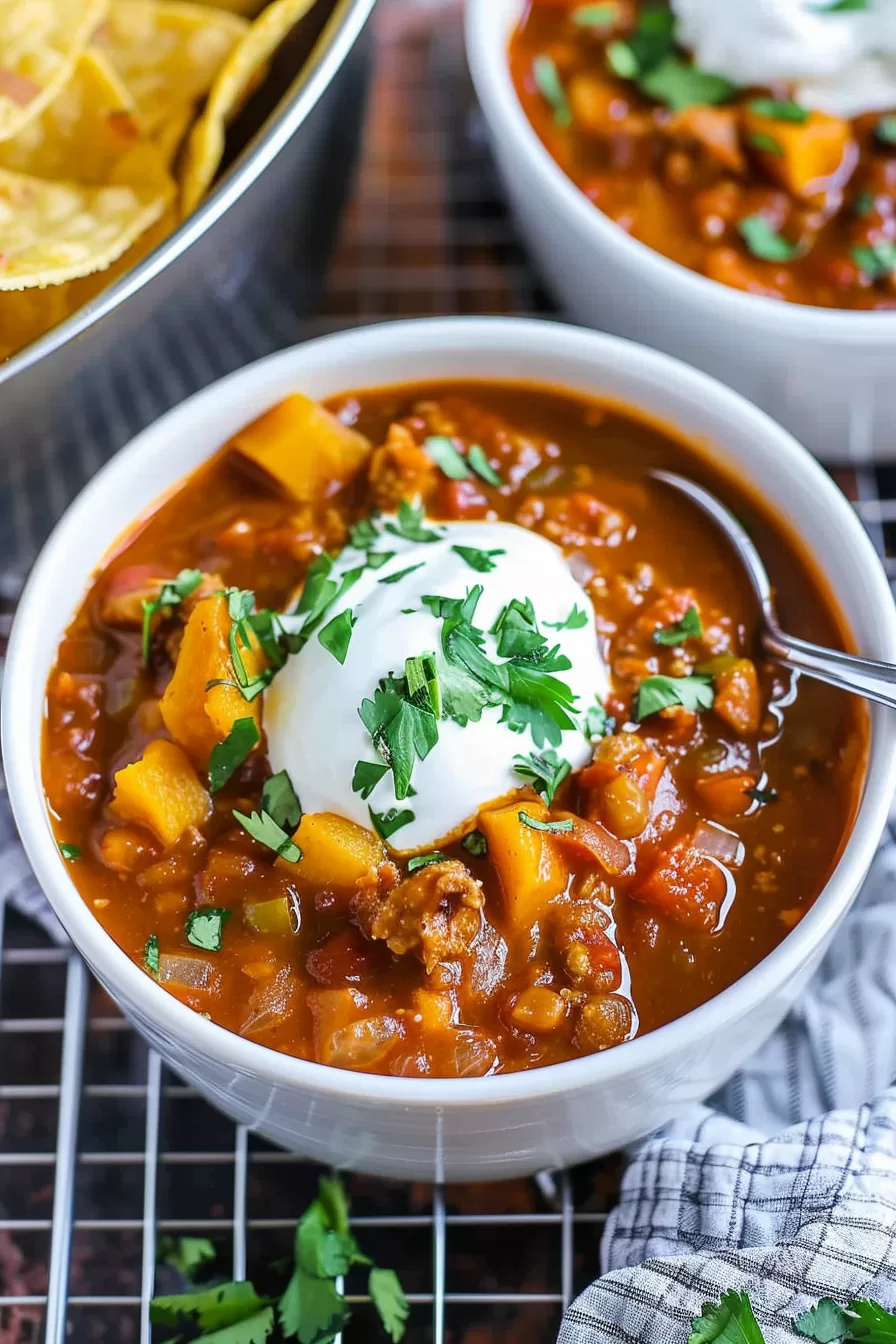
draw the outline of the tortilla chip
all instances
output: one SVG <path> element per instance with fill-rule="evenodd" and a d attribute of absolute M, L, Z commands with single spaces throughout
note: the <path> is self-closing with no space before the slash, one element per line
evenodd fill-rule
<path fill-rule="evenodd" d="M 84 185 L 100 185 L 108 180 L 114 166 L 142 137 L 133 99 L 105 56 L 94 48 L 88 48 L 78 59 L 72 77 L 41 115 L 30 122 L 12 138 L 0 142 L 0 167 L 18 173 L 50 179 L 75 179 Z"/>
<path fill-rule="evenodd" d="M 277 48 L 297 22 L 311 9 L 315 0 L 274 0 L 253 24 L 221 68 L 214 82 L 203 114 L 194 127 L 186 147 L 181 190 L 181 212 L 187 216 L 195 209 L 215 177 L 224 153 L 227 124 L 239 110 Z"/>
<path fill-rule="evenodd" d="M 0 141 L 10 138 L 45 108 L 70 77 L 76 61 L 105 12 L 107 0 L 0 0 Z"/>
<path fill-rule="evenodd" d="M 176 114 L 207 94 L 221 66 L 250 27 L 244 19 L 232 14 L 174 0 L 112 0 L 105 20 L 95 35 L 94 42 L 101 47 L 133 96 L 145 129 L 153 135 Z"/>
<path fill-rule="evenodd" d="M 47 180 L 0 169 L 0 291 L 59 284 L 106 269 L 163 214 L 175 191 L 155 146 L 142 145 L 119 161 L 108 184 L 97 186 Z"/>
<path fill-rule="evenodd" d="M 266 0 L 194 0 L 199 4 L 225 10 L 248 17 L 254 17 L 263 6 Z"/>
<path fill-rule="evenodd" d="M 175 162 L 187 132 L 194 119 L 194 110 L 192 106 L 184 106 L 173 113 L 161 125 L 152 137 L 166 166 L 170 169 Z"/>

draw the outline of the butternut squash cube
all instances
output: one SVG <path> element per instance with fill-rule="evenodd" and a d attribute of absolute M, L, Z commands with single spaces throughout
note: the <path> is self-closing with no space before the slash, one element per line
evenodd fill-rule
<path fill-rule="evenodd" d="M 303 504 L 315 503 L 332 494 L 335 488 L 347 484 L 365 464 L 371 452 L 371 444 L 365 437 L 346 426 L 323 407 L 303 394 L 294 392 L 235 435 L 228 444 L 228 449 L 244 458 L 274 480 L 292 498 Z"/>
<path fill-rule="evenodd" d="M 286 867 L 314 886 L 353 889 L 359 880 L 371 874 L 386 858 L 384 846 L 374 832 L 335 813 L 304 814 L 293 838 L 302 851 L 302 858 L 295 865 L 279 858 L 277 864 Z"/>
<path fill-rule="evenodd" d="M 805 199 L 824 191 L 831 179 L 848 180 L 857 158 L 857 149 L 848 121 L 813 110 L 802 123 L 781 120 L 759 114 L 747 105 L 743 112 L 746 139 L 751 148 L 760 150 L 763 165 L 774 178 L 793 195 Z"/>
<path fill-rule="evenodd" d="M 140 759 L 115 774 L 115 790 L 111 806 L 115 812 L 125 820 L 145 826 L 167 847 L 173 846 L 188 828 L 201 826 L 211 814 L 211 799 L 185 752 L 175 743 L 160 739 L 149 743 Z"/>
<path fill-rule="evenodd" d="M 162 718 L 168 730 L 198 764 L 206 766 L 213 746 L 225 740 L 237 719 L 252 717 L 261 731 L 261 699 L 246 700 L 235 684 L 208 686 L 213 681 L 236 682 L 229 641 L 232 624 L 226 597 L 216 594 L 203 599 L 197 604 L 186 625 L 173 676 L 163 695 L 160 706 Z M 251 680 L 264 669 L 265 659 L 253 633 L 250 648 L 238 646 L 247 675 Z"/>
<path fill-rule="evenodd" d="M 550 833 L 531 828 L 519 819 L 520 810 L 538 821 L 548 821 L 551 815 L 543 804 L 525 798 L 479 814 L 478 825 L 488 841 L 488 856 L 498 875 L 508 918 L 519 932 L 527 932 L 543 915 L 547 902 L 564 891 L 568 881 L 568 870 L 558 853 Z"/>

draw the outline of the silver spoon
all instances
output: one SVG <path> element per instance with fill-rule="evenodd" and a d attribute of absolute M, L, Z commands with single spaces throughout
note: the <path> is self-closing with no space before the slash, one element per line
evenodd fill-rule
<path fill-rule="evenodd" d="M 801 673 L 896 709 L 896 665 L 867 659 L 817 645 L 787 634 L 779 626 L 768 574 L 752 541 L 736 517 L 711 493 L 693 482 L 674 473 L 656 469 L 650 472 L 651 476 L 686 496 L 713 520 L 728 538 L 745 568 L 763 613 L 763 627 L 760 636 L 763 649 L 773 659 Z"/>

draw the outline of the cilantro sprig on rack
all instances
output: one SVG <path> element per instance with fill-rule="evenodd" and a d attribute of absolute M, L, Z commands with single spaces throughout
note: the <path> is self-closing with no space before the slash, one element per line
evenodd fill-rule
<path fill-rule="evenodd" d="M 403 1340 L 410 1309 L 396 1272 L 376 1266 L 361 1249 L 350 1228 L 348 1200 L 340 1180 L 336 1176 L 320 1178 L 317 1197 L 302 1216 L 296 1228 L 290 1277 L 280 1296 L 261 1296 L 250 1281 L 217 1282 L 175 1295 L 155 1296 L 150 1303 L 151 1324 L 178 1329 L 180 1339 L 189 1339 L 197 1344 L 214 1339 L 219 1344 L 275 1344 L 296 1339 L 300 1344 L 330 1344 L 351 1322 L 353 1313 L 336 1282 L 356 1267 L 367 1271 L 367 1292 L 384 1332 L 394 1344 Z M 212 1242 L 198 1238 L 165 1239 L 158 1246 L 158 1260 L 176 1269 L 189 1284 L 197 1271 L 205 1276 L 216 1255 Z M 357 1331 L 351 1338 L 369 1337 L 369 1331 Z"/>

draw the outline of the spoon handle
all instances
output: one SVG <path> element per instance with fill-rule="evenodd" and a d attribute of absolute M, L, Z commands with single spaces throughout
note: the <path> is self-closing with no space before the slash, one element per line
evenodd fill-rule
<path fill-rule="evenodd" d="M 763 645 L 769 655 L 783 664 L 806 675 L 896 709 L 896 665 L 870 660 L 835 650 L 825 648 L 786 634 L 775 627 L 763 633 Z"/>

